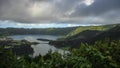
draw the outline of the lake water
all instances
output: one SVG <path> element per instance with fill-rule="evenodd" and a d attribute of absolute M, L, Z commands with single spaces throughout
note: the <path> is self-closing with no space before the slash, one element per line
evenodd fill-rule
<path fill-rule="evenodd" d="M 17 40 L 23 40 L 24 39 L 31 42 L 35 42 L 44 43 L 48 43 L 48 41 L 42 41 L 36 40 L 39 38 L 52 40 L 56 40 L 58 38 L 62 36 L 58 36 L 46 35 L 12 35 L 14 36 L 9 36 L 9 37 L 14 39 Z M 35 45 L 31 45 L 32 49 L 33 47 L 34 53 L 32 56 L 38 56 L 39 54 L 42 55 L 46 55 L 44 54 L 48 53 L 49 50 L 52 50 L 52 52 L 58 51 L 59 53 L 63 54 L 65 53 L 63 52 L 68 53 L 68 51 L 65 51 L 61 49 L 59 49 L 55 47 L 48 44 L 39 44 Z"/>

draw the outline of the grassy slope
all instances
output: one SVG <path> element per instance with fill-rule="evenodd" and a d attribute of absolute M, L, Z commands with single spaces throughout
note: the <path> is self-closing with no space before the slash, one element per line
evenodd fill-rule
<path fill-rule="evenodd" d="M 100 27 L 104 27 L 104 31 L 99 32 L 101 33 L 96 34 L 96 32 L 93 32 L 93 30 L 92 30 L 84 32 L 85 31 L 81 32 L 80 32 L 71 36 L 67 37 L 67 40 L 66 38 L 62 40 L 54 41 L 53 41 L 49 43 L 58 47 L 62 47 L 67 46 L 76 47 L 82 42 L 83 43 L 94 44 L 94 42 L 98 40 L 102 40 L 108 38 L 115 40 L 116 40 L 120 39 L 120 33 L 119 29 L 120 31 L 120 26 L 110 25 L 106 25 L 108 26 L 98 26 L 100 30 Z M 83 33 L 83 36 L 88 36 L 85 38 L 80 38 L 80 35 L 81 37 Z M 92 33 L 90 34 L 91 31 L 94 33 Z M 95 30 L 97 29 L 93 29 Z"/>
<path fill-rule="evenodd" d="M 87 30 L 95 30 L 102 31 L 106 30 L 115 26 L 116 25 L 104 25 L 100 26 L 81 26 L 77 28 L 68 34 L 67 37 L 73 36 L 76 35 L 81 32 Z"/>
<path fill-rule="evenodd" d="M 94 26 L 80 26 L 73 30 L 65 36 L 61 38 L 57 39 L 59 40 L 63 40 L 70 39 L 77 38 L 83 34 L 85 34 L 86 35 L 87 33 L 87 36 L 86 37 L 90 36 L 88 35 L 90 33 L 92 35 L 94 32 L 95 34 L 101 31 L 104 31 L 114 27 L 115 26 L 117 25 L 115 24 L 111 24 L 113 25 L 108 25 Z"/>

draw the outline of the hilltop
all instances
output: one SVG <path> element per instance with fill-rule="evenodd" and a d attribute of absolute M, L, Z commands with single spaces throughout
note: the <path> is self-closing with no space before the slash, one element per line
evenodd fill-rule
<path fill-rule="evenodd" d="M 93 44 L 97 41 L 106 39 L 115 40 L 119 40 L 120 38 L 120 25 L 106 25 L 104 26 L 99 26 L 97 27 L 98 26 L 93 27 L 91 25 L 91 28 L 89 28 L 87 26 L 87 28 L 83 27 L 86 29 L 88 28 L 89 29 L 89 30 L 82 30 L 84 31 L 79 30 L 79 32 L 74 34 L 70 36 L 68 36 L 65 38 L 61 40 L 53 41 L 50 42 L 51 45 L 55 45 L 57 47 L 62 47 L 67 46 L 74 47 L 78 47 L 78 45 L 80 45 L 82 43 Z M 79 28 L 78 28 L 71 32 L 71 33 L 76 31 L 77 30 L 81 28 L 80 26 Z M 99 30 L 102 28 L 104 30 Z M 96 29 L 94 28 L 96 27 Z"/>

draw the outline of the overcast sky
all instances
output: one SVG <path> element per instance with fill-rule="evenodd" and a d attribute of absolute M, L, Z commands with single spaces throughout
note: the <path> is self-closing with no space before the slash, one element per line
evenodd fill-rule
<path fill-rule="evenodd" d="M 16 25 L 17 26 L 23 26 L 23 27 L 27 26 L 32 27 L 34 24 L 34 28 L 36 25 L 52 26 L 53 28 L 56 24 L 60 24 L 56 26 L 75 26 L 79 24 L 111 24 L 120 23 L 120 0 L 0 0 L 0 27 L 6 27 L 11 26 L 11 27 Z M 40 27 L 42 26 L 38 26 Z"/>

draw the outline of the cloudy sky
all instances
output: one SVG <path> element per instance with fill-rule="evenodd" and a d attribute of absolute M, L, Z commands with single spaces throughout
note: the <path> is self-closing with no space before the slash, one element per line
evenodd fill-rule
<path fill-rule="evenodd" d="M 111 24 L 120 23 L 120 0 L 0 0 L 0 27 L 61 27 L 74 26 L 81 25 L 100 24 Z"/>

